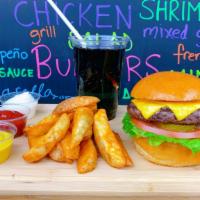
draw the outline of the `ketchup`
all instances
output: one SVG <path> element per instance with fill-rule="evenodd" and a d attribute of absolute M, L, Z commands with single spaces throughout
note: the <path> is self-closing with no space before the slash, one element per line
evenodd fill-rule
<path fill-rule="evenodd" d="M 27 117 L 23 114 L 17 111 L 5 110 L 0 110 L 0 120 L 7 121 L 14 124 L 17 128 L 17 132 L 15 136 L 16 137 L 18 137 L 22 135 L 23 133 L 23 129 L 24 129 L 26 125 Z"/>

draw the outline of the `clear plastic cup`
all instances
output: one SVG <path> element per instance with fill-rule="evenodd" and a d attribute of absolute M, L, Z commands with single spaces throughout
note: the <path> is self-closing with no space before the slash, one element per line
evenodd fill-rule
<path fill-rule="evenodd" d="M 5 104 L 0 106 L 0 122 L 7 122 L 13 124 L 17 129 L 17 131 L 15 137 L 19 137 L 19 136 L 23 135 L 23 131 L 26 125 L 28 116 L 30 112 L 30 110 L 27 106 L 15 104 Z"/>
<path fill-rule="evenodd" d="M 13 145 L 14 135 L 16 134 L 17 130 L 17 128 L 12 124 L 8 122 L 6 122 L 0 121 L 0 164 L 5 163 L 3 162 L 7 161 L 10 156 L 12 149 Z"/>
<path fill-rule="evenodd" d="M 110 120 L 115 118 L 118 104 L 118 90 L 120 86 L 120 82 L 121 74 L 125 52 L 126 47 L 129 41 L 130 41 L 128 37 L 124 37 L 107 35 L 92 35 L 87 37 L 83 40 L 79 40 L 74 36 L 69 37 L 70 40 L 74 49 L 74 57 L 76 69 L 77 79 L 77 89 L 78 95 L 83 96 L 96 96 L 101 100 L 97 107 L 106 109 L 107 115 Z"/>
<path fill-rule="evenodd" d="M 1 101 L 2 105 L 15 104 L 24 105 L 30 109 L 30 112 L 28 116 L 29 119 L 33 118 L 36 112 L 37 107 L 39 99 L 40 99 L 40 94 L 32 92 L 13 92 L 1 96 L 0 99 L 0 103 Z"/>

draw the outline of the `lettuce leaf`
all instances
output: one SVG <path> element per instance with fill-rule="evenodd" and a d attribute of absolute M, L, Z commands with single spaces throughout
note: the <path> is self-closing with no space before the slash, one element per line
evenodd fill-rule
<path fill-rule="evenodd" d="M 148 138 L 148 141 L 150 145 L 154 146 L 158 146 L 165 142 L 169 142 L 179 144 L 189 149 L 194 153 L 200 152 L 200 139 L 184 139 L 172 138 L 165 136 L 159 135 L 153 134 L 155 133 L 148 132 L 138 128 L 132 123 L 131 117 L 127 112 L 123 119 L 122 124 L 123 122 L 123 129 L 125 132 L 126 133 L 131 136 Z"/>

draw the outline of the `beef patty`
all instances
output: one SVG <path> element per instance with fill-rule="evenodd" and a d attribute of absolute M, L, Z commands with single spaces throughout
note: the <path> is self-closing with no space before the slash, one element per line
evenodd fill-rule
<path fill-rule="evenodd" d="M 149 122 L 153 121 L 165 123 L 182 124 L 187 124 L 185 125 L 194 124 L 200 124 L 200 110 L 198 110 L 194 112 L 186 118 L 180 121 L 176 119 L 176 118 L 173 112 L 168 108 L 162 108 L 147 120 L 143 117 L 141 113 L 133 103 L 130 103 L 128 106 L 128 112 L 131 116 L 144 121 L 149 121 Z"/>

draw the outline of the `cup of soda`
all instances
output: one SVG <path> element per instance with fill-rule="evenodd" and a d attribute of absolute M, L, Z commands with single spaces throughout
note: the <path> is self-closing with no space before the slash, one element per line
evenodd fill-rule
<path fill-rule="evenodd" d="M 83 96 L 94 96 L 98 97 L 102 101 L 98 104 L 98 108 L 105 108 L 109 119 L 110 120 L 115 118 L 118 104 L 118 92 L 120 85 L 120 79 L 125 51 L 127 45 L 129 41 L 129 37 L 124 37 L 108 35 L 90 35 L 85 37 L 83 36 L 84 40 L 80 40 L 73 36 L 69 37 L 74 50 L 74 58 L 76 71 L 77 83 L 77 87 L 78 95 Z"/>

